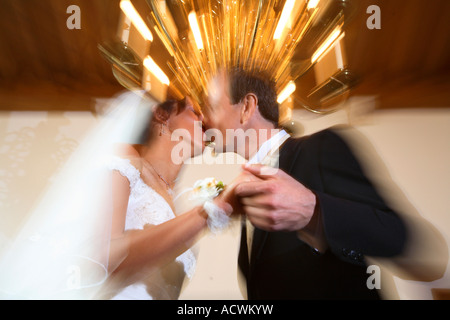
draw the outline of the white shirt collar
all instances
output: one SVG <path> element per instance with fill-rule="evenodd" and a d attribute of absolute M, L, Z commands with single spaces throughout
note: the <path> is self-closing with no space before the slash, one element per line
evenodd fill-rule
<path fill-rule="evenodd" d="M 255 164 L 262 163 L 264 158 L 273 150 L 275 149 L 279 149 L 279 148 L 290 136 L 286 131 L 282 129 L 275 135 L 270 138 L 270 139 L 263 143 L 257 152 L 248 162 L 248 164 Z"/>

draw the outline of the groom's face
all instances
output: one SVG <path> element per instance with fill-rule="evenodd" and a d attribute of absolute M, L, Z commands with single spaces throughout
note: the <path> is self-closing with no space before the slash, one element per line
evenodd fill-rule
<path fill-rule="evenodd" d="M 234 141 L 227 141 L 227 137 L 226 130 L 235 130 L 241 128 L 240 115 L 240 110 L 239 103 L 235 105 L 231 104 L 229 80 L 225 72 L 221 72 L 208 83 L 208 108 L 204 111 L 205 120 L 205 124 L 208 129 L 213 129 L 218 130 L 221 135 L 223 140 L 222 147 L 216 145 L 216 150 L 220 152 L 221 148 L 223 152 L 229 151 L 233 151 Z M 216 140 L 216 144 L 220 142 Z"/>

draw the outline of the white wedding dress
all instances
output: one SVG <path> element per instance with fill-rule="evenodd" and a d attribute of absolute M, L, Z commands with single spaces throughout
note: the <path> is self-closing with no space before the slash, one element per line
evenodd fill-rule
<path fill-rule="evenodd" d="M 157 103 L 140 91 L 127 91 L 114 99 L 99 120 L 98 125 L 89 132 L 61 170 L 52 178 L 52 182 L 30 212 L 18 232 L 2 249 L 0 257 L 0 299 L 94 299 L 106 297 L 116 299 L 178 299 L 184 278 L 193 276 L 196 260 L 191 248 L 172 262 L 150 274 L 143 280 L 111 292 L 109 285 L 109 252 L 111 231 L 112 211 L 105 203 L 112 205 L 112 201 L 105 201 L 104 191 L 111 186 L 111 170 L 117 170 L 129 180 L 131 192 L 126 218 L 126 230 L 142 229 L 147 225 L 157 225 L 174 218 L 175 215 L 170 206 L 158 193 L 143 182 L 137 169 L 127 160 L 110 157 L 117 143 L 133 144 L 137 142 L 152 115 L 152 106 Z"/>
<path fill-rule="evenodd" d="M 138 170 L 131 164 L 129 160 L 116 157 L 112 157 L 107 164 L 108 169 L 112 170 L 116 170 L 123 176 L 127 178 L 130 184 L 130 196 L 127 210 L 126 219 L 125 230 L 137 230 L 142 229 L 147 225 L 158 225 L 176 217 L 173 210 L 163 197 L 143 181 Z M 178 299 L 185 276 L 191 278 L 195 270 L 196 258 L 192 250 L 188 250 L 179 256 L 171 263 L 154 271 L 142 280 L 124 288 L 114 295 L 112 299 L 140 300 L 146 299 L 163 300 L 173 300 Z"/>

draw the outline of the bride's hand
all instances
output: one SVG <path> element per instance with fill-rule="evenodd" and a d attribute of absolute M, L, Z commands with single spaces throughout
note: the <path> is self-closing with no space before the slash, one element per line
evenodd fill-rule
<path fill-rule="evenodd" d="M 233 213 L 238 213 L 242 212 L 240 203 L 239 199 L 235 194 L 235 189 L 240 183 L 245 182 L 251 181 L 262 180 L 261 179 L 252 174 L 247 171 L 243 170 L 230 184 L 226 186 L 225 190 L 216 198 L 218 201 L 222 201 L 227 203 L 231 205 Z"/>

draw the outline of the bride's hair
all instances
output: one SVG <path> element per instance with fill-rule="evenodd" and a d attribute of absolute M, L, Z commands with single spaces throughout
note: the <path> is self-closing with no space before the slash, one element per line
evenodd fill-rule
<path fill-rule="evenodd" d="M 181 100 L 171 99 L 165 100 L 165 101 L 156 105 L 150 118 L 148 124 L 144 129 L 141 135 L 139 140 L 139 144 L 144 144 L 146 143 L 156 136 L 159 136 L 160 128 L 158 124 L 160 124 L 168 120 L 173 114 L 178 114 L 184 110 L 186 106 L 186 98 Z"/>

